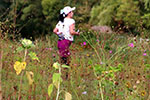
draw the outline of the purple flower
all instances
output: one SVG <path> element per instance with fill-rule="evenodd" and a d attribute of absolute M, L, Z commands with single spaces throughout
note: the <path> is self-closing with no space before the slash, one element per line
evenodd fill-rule
<path fill-rule="evenodd" d="M 86 45 L 86 42 L 83 42 L 83 45 Z"/>
<path fill-rule="evenodd" d="M 84 95 L 88 93 L 85 91 L 81 93 L 84 94 Z"/>
<path fill-rule="evenodd" d="M 99 42 L 98 38 L 96 41 Z"/>
<path fill-rule="evenodd" d="M 109 52 L 111 55 L 112 51 L 112 50 L 110 50 Z"/>
<path fill-rule="evenodd" d="M 143 56 L 146 56 L 148 54 L 144 53 L 143 52 Z"/>
<path fill-rule="evenodd" d="M 129 44 L 128 45 L 128 46 L 133 47 L 135 46 L 133 45 L 135 44 L 131 43 Z"/>

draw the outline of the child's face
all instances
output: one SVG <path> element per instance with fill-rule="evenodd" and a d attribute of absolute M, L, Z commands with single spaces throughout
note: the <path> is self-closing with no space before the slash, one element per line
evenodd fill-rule
<path fill-rule="evenodd" d="M 67 15 L 71 18 L 72 18 L 74 13 L 72 11 Z"/>

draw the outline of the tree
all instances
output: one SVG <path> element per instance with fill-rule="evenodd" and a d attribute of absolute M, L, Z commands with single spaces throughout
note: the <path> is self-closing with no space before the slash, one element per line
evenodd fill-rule
<path fill-rule="evenodd" d="M 109 2 L 105 0 L 102 0 L 100 3 L 100 5 L 96 6 L 93 7 L 91 11 L 91 15 L 90 22 L 91 24 L 104 25 L 109 25 L 110 26 L 113 22 L 112 23 L 113 20 L 113 16 L 114 18 L 116 11 L 117 6 L 118 8 L 119 2 L 118 0 L 109 0 Z"/>
<path fill-rule="evenodd" d="M 139 26 L 139 24 L 138 24 L 141 19 L 140 18 L 140 10 L 138 4 L 140 2 L 133 0 L 109 0 L 109 2 L 105 0 L 102 0 L 100 3 L 100 5 L 96 6 L 93 7 L 91 13 L 90 23 L 94 25 L 101 25 L 116 26 L 114 27 L 118 26 L 119 23 L 120 25 L 120 21 L 123 25 L 123 28 L 125 25 L 125 27 L 133 29 L 131 31 L 138 28 Z"/>
<path fill-rule="evenodd" d="M 138 5 L 139 2 L 138 1 L 128 0 L 121 0 L 119 7 L 115 10 L 118 12 L 116 14 L 116 20 L 119 20 L 117 21 L 122 20 L 124 22 L 125 26 L 135 28 L 133 27 L 138 27 L 139 26 L 140 16 L 140 11 Z"/>

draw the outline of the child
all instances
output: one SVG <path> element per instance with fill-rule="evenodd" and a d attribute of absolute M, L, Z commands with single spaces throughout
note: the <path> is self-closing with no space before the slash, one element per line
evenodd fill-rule
<path fill-rule="evenodd" d="M 67 7 L 63 7 L 65 8 L 61 10 L 59 18 L 59 21 L 53 31 L 54 33 L 58 35 L 59 38 L 57 46 L 58 47 L 61 63 L 64 64 L 69 65 L 70 61 L 69 60 L 70 55 L 69 48 L 72 42 L 73 40 L 74 42 L 74 35 L 79 35 L 79 32 L 75 32 L 75 21 L 76 20 L 72 19 L 73 15 L 73 10 L 75 10 L 75 7 L 71 8 L 70 6 L 65 6 Z"/>

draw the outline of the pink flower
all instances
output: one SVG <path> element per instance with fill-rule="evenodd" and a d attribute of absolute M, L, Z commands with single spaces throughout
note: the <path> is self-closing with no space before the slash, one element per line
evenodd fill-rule
<path fill-rule="evenodd" d="M 77 64 L 74 64 L 74 66 L 77 66 Z"/>
<path fill-rule="evenodd" d="M 109 52 L 111 55 L 112 51 L 112 50 L 110 50 Z"/>
<path fill-rule="evenodd" d="M 133 45 L 135 44 L 131 43 L 129 44 L 128 45 L 128 46 L 133 47 L 135 46 Z"/>
<path fill-rule="evenodd" d="M 83 42 L 83 45 L 86 45 L 86 42 Z"/>
<path fill-rule="evenodd" d="M 46 50 L 50 50 L 51 52 L 52 48 L 46 48 Z"/>
<path fill-rule="evenodd" d="M 144 53 L 143 52 L 143 56 L 146 56 L 148 54 Z"/>
<path fill-rule="evenodd" d="M 54 54 L 51 56 L 56 57 L 56 55 Z"/>
<path fill-rule="evenodd" d="M 96 41 L 99 42 L 98 38 Z"/>

